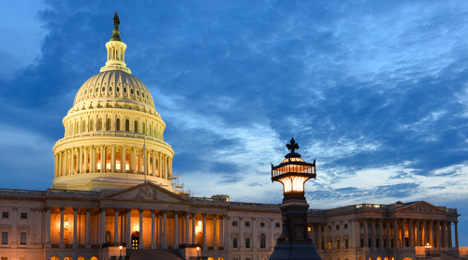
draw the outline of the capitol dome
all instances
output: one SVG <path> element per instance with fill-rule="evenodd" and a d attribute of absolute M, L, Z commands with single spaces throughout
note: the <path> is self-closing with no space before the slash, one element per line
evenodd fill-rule
<path fill-rule="evenodd" d="M 106 189 L 124 189 L 145 182 L 150 182 L 175 192 L 181 192 L 173 189 L 172 174 L 172 160 L 174 153 L 170 145 L 164 142 L 163 134 L 166 125 L 155 108 L 153 98 L 147 87 L 137 78 L 131 74 L 125 63 L 125 56 L 126 44 L 122 42 L 117 22 L 113 31 L 113 36 L 110 41 L 106 43 L 107 53 L 107 61 L 98 73 L 87 80 L 77 92 L 73 105 L 63 120 L 65 131 L 64 138 L 58 140 L 53 148 L 55 159 L 55 173 L 52 188 L 76 190 L 91 190 L 98 191 Z"/>

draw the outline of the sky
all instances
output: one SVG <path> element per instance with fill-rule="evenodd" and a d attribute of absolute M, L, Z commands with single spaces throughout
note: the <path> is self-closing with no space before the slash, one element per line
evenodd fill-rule
<path fill-rule="evenodd" d="M 282 187 L 280 183 L 271 183 L 271 164 L 279 164 L 288 151 L 285 146 L 293 136 L 300 146 L 298 151 L 306 161 L 317 160 L 317 179 L 306 182 L 306 196 L 311 208 L 324 209 L 362 203 L 386 204 L 424 200 L 435 205 L 459 209 L 461 246 L 468 246 L 468 85 L 468 1 L 137 1 L 52 1 L 3 1 L 0 11 L 0 61 L 0 166 L 1 188 L 46 190 L 52 183 L 54 162 L 52 147 L 65 134 L 62 120 L 72 106 L 77 91 L 88 78 L 97 73 L 106 61 L 105 43 L 112 37 L 114 11 L 119 12 L 121 37 L 127 45 L 126 64 L 151 92 L 158 112 L 167 125 L 163 138 L 174 149 L 173 171 L 192 195 L 209 197 L 214 194 L 229 194 L 232 201 L 267 203 L 281 203 Z"/>

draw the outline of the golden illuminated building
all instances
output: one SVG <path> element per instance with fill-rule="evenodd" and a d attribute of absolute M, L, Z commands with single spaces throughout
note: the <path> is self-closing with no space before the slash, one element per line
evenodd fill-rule
<path fill-rule="evenodd" d="M 208 198 L 190 196 L 174 183 L 172 173 L 173 149 L 164 140 L 163 135 L 166 125 L 156 110 L 152 95 L 141 81 L 131 74 L 125 63 L 126 46 L 120 38 L 118 28 L 119 20 L 116 15 L 112 39 L 107 44 L 107 61 L 101 71 L 86 81 L 78 90 L 72 107 L 63 120 L 65 135 L 52 147 L 55 160 L 53 186 L 45 191 L 0 189 L 0 260 L 106 260 L 122 258 L 136 260 L 152 255 L 167 259 L 195 260 L 198 255 L 213 260 L 268 260 L 281 232 L 281 212 L 278 204 L 231 202 L 228 195 L 214 195 Z M 458 214 L 456 210 L 439 207 L 421 201 L 404 204 L 399 203 L 388 205 L 364 204 L 326 210 L 309 210 L 307 217 L 309 232 L 323 260 L 403 260 L 406 256 L 414 260 L 420 257 L 425 244 L 430 243 L 432 251 L 466 256 L 466 248 L 458 247 Z M 305 180 L 282 180 L 287 188 L 303 190 L 298 184 Z M 301 169 L 311 174 L 315 167 Z"/>

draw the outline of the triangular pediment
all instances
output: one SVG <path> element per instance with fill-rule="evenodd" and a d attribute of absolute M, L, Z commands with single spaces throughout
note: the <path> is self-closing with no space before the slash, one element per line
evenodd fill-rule
<path fill-rule="evenodd" d="M 189 200 L 182 196 L 167 190 L 152 183 L 143 183 L 120 191 L 118 191 L 102 196 L 100 200 L 134 201 L 143 202 L 153 202 L 176 203 L 185 203 Z"/>
<path fill-rule="evenodd" d="M 395 210 L 399 211 L 410 211 L 417 212 L 436 213 L 448 213 L 442 209 L 424 201 L 420 201 L 418 202 L 412 203 L 408 205 L 401 206 L 401 207 Z"/>

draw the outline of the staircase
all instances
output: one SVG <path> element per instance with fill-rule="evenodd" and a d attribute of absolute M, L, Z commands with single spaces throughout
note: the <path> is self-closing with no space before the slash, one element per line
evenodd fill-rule
<path fill-rule="evenodd" d="M 184 259 L 178 250 L 169 250 L 149 249 L 145 249 L 141 250 L 127 250 L 127 256 L 129 256 L 128 260 L 184 260 Z"/>
<path fill-rule="evenodd" d="M 429 254 L 429 255 L 434 256 L 440 256 L 442 260 L 463 260 L 466 258 L 463 258 L 456 256 L 444 251 L 431 251 Z"/>

